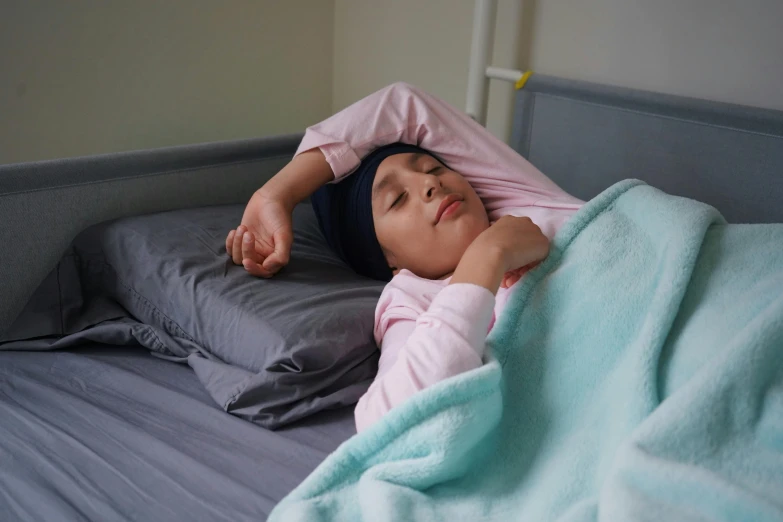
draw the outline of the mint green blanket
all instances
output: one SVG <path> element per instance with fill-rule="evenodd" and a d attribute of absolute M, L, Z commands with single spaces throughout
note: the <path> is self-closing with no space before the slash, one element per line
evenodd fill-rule
<path fill-rule="evenodd" d="M 670 195 L 631 179 L 614 186 L 586 204 L 558 234 L 546 261 L 522 280 L 488 339 L 489 355 L 485 366 L 430 387 L 396 408 L 377 424 L 344 443 L 272 511 L 271 521 L 481 521 L 706 520 L 751 521 L 783 520 L 783 225 L 728 225 L 712 207 Z"/>

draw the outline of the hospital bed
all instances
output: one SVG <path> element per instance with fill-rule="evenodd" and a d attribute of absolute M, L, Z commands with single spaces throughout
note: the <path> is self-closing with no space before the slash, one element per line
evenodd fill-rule
<path fill-rule="evenodd" d="M 275 504 L 308 475 L 332 451 L 355 433 L 351 405 L 325 410 L 273 430 L 225 412 L 215 403 L 187 365 L 162 360 L 143 348 L 87 342 L 63 351 L 0 351 L 0 520 L 263 520 Z M 620 179 L 637 178 L 668 192 L 713 204 L 731 223 L 783 222 L 783 112 L 773 111 L 532 74 L 516 92 L 511 146 L 567 191 L 585 201 Z M 292 157 L 301 136 L 292 135 L 0 166 L 0 340 L 71 241 L 82 229 L 107 220 L 179 209 L 242 203 Z"/>

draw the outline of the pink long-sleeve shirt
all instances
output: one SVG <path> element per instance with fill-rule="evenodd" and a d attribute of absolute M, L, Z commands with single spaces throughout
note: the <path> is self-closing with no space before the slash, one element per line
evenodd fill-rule
<path fill-rule="evenodd" d="M 466 115 L 441 100 L 405 83 L 395 83 L 357 102 L 324 121 L 307 129 L 296 154 L 320 147 L 338 180 L 354 171 L 365 156 L 377 147 L 396 142 L 414 144 L 434 153 L 469 182 L 483 202 L 492 223 L 505 215 L 528 216 L 550 239 L 583 203 L 565 192 L 516 152 Z M 485 288 L 470 284 L 449 284 L 449 279 L 433 281 L 421 278 L 403 269 L 385 286 L 376 309 L 374 334 L 381 351 L 377 377 L 354 409 L 357 430 L 361 431 L 415 393 L 439 381 L 480 366 L 483 362 L 486 336 L 506 302 L 510 289 L 499 289 L 497 297 Z"/>

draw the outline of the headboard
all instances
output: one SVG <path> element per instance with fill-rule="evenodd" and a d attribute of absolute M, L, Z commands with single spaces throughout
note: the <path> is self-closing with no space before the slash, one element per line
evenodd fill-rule
<path fill-rule="evenodd" d="M 127 216 L 189 207 L 247 202 L 251 194 L 291 159 L 301 139 L 301 134 L 214 143 L 19 164 L 0 165 L 0 308 L 0 338 L 40 282 L 55 265 L 70 242 L 82 229 L 99 222 Z"/>
<path fill-rule="evenodd" d="M 638 178 L 669 193 L 697 199 L 715 206 L 729 222 L 783 222 L 783 112 L 741 106 L 568 80 L 533 74 L 516 96 L 511 145 L 566 191 L 583 200 L 590 199 L 612 184 L 626 178 Z"/>

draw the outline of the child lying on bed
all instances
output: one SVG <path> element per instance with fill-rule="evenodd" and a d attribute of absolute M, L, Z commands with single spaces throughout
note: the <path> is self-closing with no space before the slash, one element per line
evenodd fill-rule
<path fill-rule="evenodd" d="M 381 350 L 378 375 L 355 409 L 357 429 L 361 431 L 416 392 L 439 381 L 481 365 L 487 334 L 504 307 L 510 287 L 548 254 L 550 238 L 583 203 L 568 194 L 479 124 L 444 102 L 409 85 L 398 82 L 371 95 L 307 130 L 294 159 L 252 196 L 239 227 L 227 235 L 226 247 L 233 260 L 255 276 L 271 277 L 288 262 L 292 239 L 291 216 L 293 206 L 310 196 L 320 225 L 331 247 L 358 273 L 389 282 L 380 297 L 375 316 L 375 338 Z"/>

